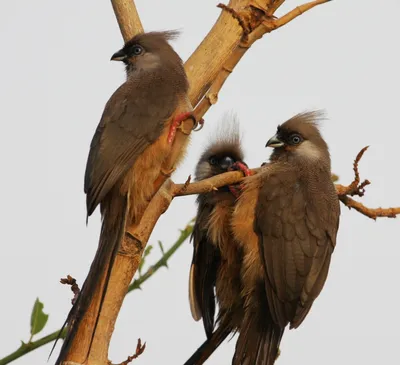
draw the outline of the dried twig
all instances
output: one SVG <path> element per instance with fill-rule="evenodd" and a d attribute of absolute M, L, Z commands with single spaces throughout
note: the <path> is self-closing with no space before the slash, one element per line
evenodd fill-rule
<path fill-rule="evenodd" d="M 358 167 L 358 165 L 365 152 L 370 146 L 366 146 L 358 153 L 355 159 L 353 165 L 353 169 L 355 177 L 351 184 L 347 186 L 339 185 L 338 183 L 337 187 L 338 195 L 343 196 L 347 195 L 354 196 L 356 195 L 362 197 L 365 192 L 365 187 L 370 184 L 370 180 L 365 180 L 360 184 L 360 177 Z"/>
<path fill-rule="evenodd" d="M 358 165 L 365 152 L 369 146 L 366 146 L 358 153 L 353 163 L 354 179 L 348 186 L 344 186 L 339 184 L 336 185 L 338 196 L 341 202 L 350 209 L 354 209 L 360 213 L 370 218 L 375 220 L 379 217 L 396 218 L 397 215 L 400 214 L 400 207 L 396 208 L 369 208 L 360 203 L 350 197 L 355 196 L 363 197 L 365 193 L 365 187 L 371 184 L 369 180 L 365 180 L 361 182 Z"/>
<path fill-rule="evenodd" d="M 355 177 L 351 184 L 344 186 L 339 184 L 335 184 L 339 200 L 350 209 L 352 208 L 364 215 L 375 220 L 375 219 L 380 217 L 393 218 L 400 214 L 400 207 L 388 208 L 369 208 L 351 198 L 351 197 L 356 195 L 362 197 L 365 193 L 365 187 L 370 184 L 369 180 L 365 180 L 361 182 L 358 165 L 365 152 L 368 148 L 368 146 L 362 149 L 358 154 L 353 164 L 353 168 Z M 211 192 L 223 186 L 235 184 L 243 180 L 243 174 L 239 170 L 218 175 L 211 178 L 190 184 L 175 184 L 172 193 L 171 191 L 172 197 Z M 252 174 L 258 173 L 260 168 L 252 169 Z M 332 175 L 332 179 L 336 179 L 336 175 Z M 186 188 L 183 190 L 183 185 Z M 268 164 L 265 162 L 264 166 Z"/>
<path fill-rule="evenodd" d="M 69 275 L 68 274 L 66 278 L 61 278 L 59 283 L 69 285 L 71 286 L 71 290 L 74 294 L 74 297 L 70 300 L 73 306 L 80 292 L 80 289 L 77 283 L 75 278 L 74 278 Z"/>
<path fill-rule="evenodd" d="M 375 220 L 378 218 L 386 217 L 387 218 L 396 218 L 400 213 L 400 207 L 388 208 L 369 208 L 365 206 L 361 203 L 355 200 L 350 197 L 345 195 L 346 196 L 339 196 L 340 201 L 346 206 L 350 209 L 354 209 L 360 213 L 370 218 Z"/>
<path fill-rule="evenodd" d="M 145 342 L 142 346 L 141 340 L 139 337 L 137 344 L 136 350 L 134 355 L 128 357 L 127 360 L 126 360 L 119 364 L 117 365 L 127 365 L 135 359 L 139 357 L 144 351 L 146 347 L 146 343 Z M 111 362 L 109 363 L 112 365 Z"/>

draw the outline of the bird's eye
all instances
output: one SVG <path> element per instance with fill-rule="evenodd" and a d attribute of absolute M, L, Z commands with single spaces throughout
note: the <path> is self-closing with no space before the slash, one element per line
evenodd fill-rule
<path fill-rule="evenodd" d="M 141 46 L 137 45 L 135 45 L 135 47 L 134 45 L 132 49 L 132 53 L 135 57 L 136 56 L 140 55 L 143 51 L 143 48 Z"/>
<path fill-rule="evenodd" d="M 209 163 L 212 165 L 216 165 L 217 163 L 217 158 L 214 156 L 213 156 L 209 158 Z"/>
<path fill-rule="evenodd" d="M 291 144 L 295 144 L 294 145 L 298 144 L 302 141 L 302 137 L 300 135 L 296 134 L 295 134 L 291 136 L 290 139 Z"/>

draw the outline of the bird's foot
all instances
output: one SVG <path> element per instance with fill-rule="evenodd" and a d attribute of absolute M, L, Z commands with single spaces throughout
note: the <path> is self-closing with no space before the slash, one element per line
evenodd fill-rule
<path fill-rule="evenodd" d="M 191 132 L 185 132 L 182 128 L 182 122 L 189 118 L 193 120 L 194 124 L 194 128 L 193 129 L 197 128 L 198 124 L 202 125 L 201 126 L 200 130 L 204 124 L 204 120 L 202 118 L 198 123 L 193 113 L 191 112 L 186 112 L 177 115 L 172 122 L 168 136 L 168 143 L 172 144 L 174 140 L 176 135 L 176 130 L 181 129 L 183 133 L 188 134 Z"/>
<path fill-rule="evenodd" d="M 241 191 L 241 187 L 238 185 L 229 185 L 228 187 L 230 191 L 235 198 L 239 198 Z"/>
<path fill-rule="evenodd" d="M 245 176 L 251 176 L 251 172 L 247 165 L 243 162 L 238 161 L 236 162 L 230 166 L 228 170 L 231 171 L 241 171 L 244 175 Z"/>
<path fill-rule="evenodd" d="M 251 172 L 247 165 L 243 162 L 241 162 L 237 161 L 229 167 L 228 171 L 241 171 L 244 175 L 245 176 L 251 176 Z M 240 196 L 242 190 L 242 186 L 239 184 L 235 184 L 233 185 L 229 185 L 228 187 L 231 193 L 237 198 Z"/>

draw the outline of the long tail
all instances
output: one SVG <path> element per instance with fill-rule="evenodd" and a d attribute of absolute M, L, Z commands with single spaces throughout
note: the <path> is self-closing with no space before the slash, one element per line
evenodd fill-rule
<path fill-rule="evenodd" d="M 238 340 L 236 344 L 235 354 L 232 361 L 232 365 L 272 365 L 274 364 L 278 354 L 280 342 L 284 331 L 284 329 L 275 324 L 268 312 L 268 307 L 264 307 L 263 312 L 259 312 L 247 313 L 242 323 Z"/>
<path fill-rule="evenodd" d="M 223 325 L 221 323 L 216 330 L 212 333 L 211 337 L 204 342 L 196 351 L 183 365 L 200 365 L 204 363 L 212 354 L 233 330 L 229 326 Z"/>
<path fill-rule="evenodd" d="M 101 291 L 99 303 L 97 308 L 95 324 L 91 335 L 88 353 L 91 347 L 106 292 L 112 269 L 119 247 L 124 235 L 128 205 L 128 197 L 116 196 L 116 194 L 106 201 L 108 204 L 104 210 L 103 219 L 98 249 L 90 268 L 89 273 L 83 285 L 80 293 L 77 299 L 69 313 L 67 319 L 62 328 L 57 339 L 58 340 L 61 333 L 68 323 L 68 331 L 59 355 L 55 365 L 61 364 L 64 360 L 73 342 L 80 324 L 93 299 L 94 295 L 102 284 L 105 270 L 106 272 L 105 281 Z M 50 356 L 56 346 L 57 340 L 51 351 Z"/>

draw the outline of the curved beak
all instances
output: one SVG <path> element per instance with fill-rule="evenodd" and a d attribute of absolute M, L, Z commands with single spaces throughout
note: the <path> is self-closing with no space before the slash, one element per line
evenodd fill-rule
<path fill-rule="evenodd" d="M 273 137 L 269 139 L 265 146 L 266 147 L 276 148 L 284 146 L 284 143 L 279 139 L 277 135 L 274 135 Z"/>
<path fill-rule="evenodd" d="M 115 61 L 123 61 L 125 60 L 127 56 L 123 50 L 122 49 L 113 54 L 110 60 Z"/>

